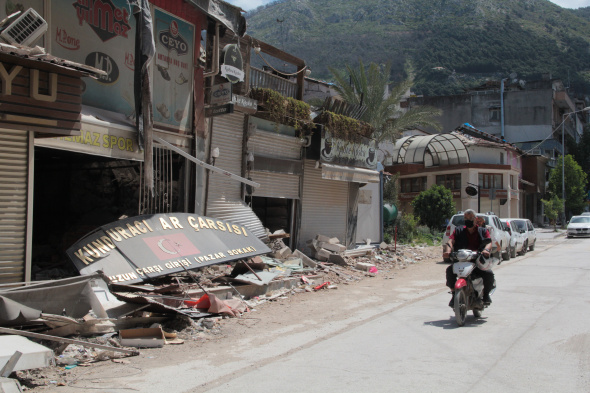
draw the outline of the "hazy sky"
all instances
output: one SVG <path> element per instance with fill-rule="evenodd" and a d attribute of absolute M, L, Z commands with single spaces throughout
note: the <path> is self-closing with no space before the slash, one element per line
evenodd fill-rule
<path fill-rule="evenodd" d="M 259 6 L 264 5 L 272 1 L 273 0 L 223 0 L 229 3 L 240 7 L 246 11 L 253 10 Z M 590 6 L 590 0 L 550 0 L 554 3 L 566 8 L 573 8 L 586 7 Z"/>

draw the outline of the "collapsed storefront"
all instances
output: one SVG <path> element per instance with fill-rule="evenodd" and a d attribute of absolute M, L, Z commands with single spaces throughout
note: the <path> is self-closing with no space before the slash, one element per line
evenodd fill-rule
<path fill-rule="evenodd" d="M 151 16 L 154 41 L 154 53 L 148 70 L 153 99 L 149 108 L 153 114 L 153 129 L 148 124 L 141 145 L 135 122 L 137 104 L 136 97 L 141 95 L 134 84 L 136 65 L 136 20 L 126 0 L 115 0 L 104 5 L 108 24 L 93 17 L 93 9 L 84 4 L 55 0 L 47 8 L 42 1 L 31 1 L 32 8 L 48 22 L 47 34 L 41 38 L 40 44 L 56 55 L 87 65 L 80 68 L 97 69 L 97 81 L 58 84 L 58 107 L 54 114 L 62 119 L 57 126 L 40 125 L 52 129 L 48 138 L 15 136 L 9 133 L 3 138 L 17 142 L 9 150 L 13 155 L 18 147 L 19 166 L 31 161 L 30 170 L 17 172 L 10 168 L 11 177 L 27 178 L 29 200 L 21 196 L 19 209 L 26 212 L 28 223 L 19 212 L 18 223 L 11 223 L 10 229 L 22 234 L 21 248 L 27 250 L 28 266 L 26 275 L 21 270 L 9 275 L 10 282 L 55 278 L 76 274 L 71 263 L 65 260 L 65 249 L 83 235 L 103 224 L 123 217 L 141 214 L 176 211 L 186 212 L 203 209 L 203 191 L 198 189 L 205 170 L 195 166 L 175 148 L 192 157 L 205 154 L 203 140 L 206 127 L 204 111 L 203 69 L 199 67 L 201 33 L 203 29 L 218 33 L 214 26 L 223 26 L 223 30 L 245 33 L 245 21 L 238 8 L 225 3 L 213 5 L 155 0 L 143 11 Z M 42 72 L 40 89 L 44 92 L 49 88 Z M 45 117 L 46 106 L 41 110 L 31 107 L 37 114 Z M 146 182 L 153 171 L 153 190 Z M 71 132 L 59 132 L 60 128 L 71 126 Z"/>
<path fill-rule="evenodd" d="M 0 99 L 2 110 L 0 117 L 0 176 L 3 180 L 0 189 L 0 235 L 1 239 L 0 256 L 0 285 L 31 280 L 31 265 L 33 250 L 31 242 L 34 227 L 33 206 L 33 175 L 36 168 L 34 161 L 34 140 L 41 138 L 53 137 L 57 135 L 69 136 L 79 133 L 80 101 L 84 76 L 100 77 L 104 74 L 97 69 L 57 58 L 35 49 L 0 44 L 0 76 L 2 84 Z"/>

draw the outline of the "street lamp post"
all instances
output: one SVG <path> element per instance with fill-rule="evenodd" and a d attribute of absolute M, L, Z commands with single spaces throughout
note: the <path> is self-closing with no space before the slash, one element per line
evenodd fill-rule
<path fill-rule="evenodd" d="M 565 208 L 566 204 L 565 187 L 565 122 L 569 116 L 569 115 L 590 110 L 590 107 L 586 107 L 582 109 L 577 111 L 565 113 L 562 116 L 562 190 L 563 208 L 563 212 L 564 218 L 562 221 L 562 227 L 565 227 L 565 222 L 567 218 L 566 210 Z"/>

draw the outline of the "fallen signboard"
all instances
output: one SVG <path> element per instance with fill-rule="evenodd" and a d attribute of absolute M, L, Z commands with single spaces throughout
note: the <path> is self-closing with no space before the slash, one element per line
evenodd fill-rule
<path fill-rule="evenodd" d="M 243 226 L 226 221 L 187 213 L 170 213 L 166 214 L 145 215 L 123 219 L 103 226 L 83 238 L 65 251 L 81 274 L 91 274 L 100 270 L 114 283 L 130 284 L 143 282 L 156 277 L 178 272 L 255 256 L 272 252 L 269 248 Z"/>

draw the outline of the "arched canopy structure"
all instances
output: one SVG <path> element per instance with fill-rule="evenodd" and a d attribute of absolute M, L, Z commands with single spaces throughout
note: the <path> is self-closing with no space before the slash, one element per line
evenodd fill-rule
<path fill-rule="evenodd" d="M 450 134 L 440 134 L 425 136 L 420 136 L 416 135 L 403 138 L 397 141 L 392 155 L 394 164 L 424 164 L 425 167 L 465 164 L 470 162 L 469 155 L 464 142 L 457 136 L 452 133 Z"/>

